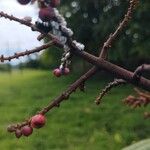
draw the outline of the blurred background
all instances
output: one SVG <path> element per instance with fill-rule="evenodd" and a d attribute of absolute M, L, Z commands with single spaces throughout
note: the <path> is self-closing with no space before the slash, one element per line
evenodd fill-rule
<path fill-rule="evenodd" d="M 89 69 L 92 66 L 79 58 L 74 57 L 71 66 L 71 73 L 68 77 L 56 78 L 52 75 L 52 70 L 59 66 L 62 51 L 53 47 L 39 54 L 34 54 L 30 56 L 2 64 L 0 64 L 0 110 L 1 116 L 0 133 L 0 148 L 6 150 L 43 150 L 64 150 L 92 150 L 119 150 L 126 146 L 150 137 L 150 121 L 143 119 L 143 114 L 149 107 L 135 110 L 127 107 L 122 104 L 122 100 L 130 94 L 134 94 L 133 87 L 128 85 L 123 87 L 114 89 L 105 97 L 103 102 L 100 107 L 95 106 L 94 100 L 100 91 L 108 82 L 113 80 L 112 76 L 103 72 L 94 76 L 91 80 L 86 83 L 87 88 L 85 94 L 78 91 L 70 97 L 70 101 L 66 102 L 57 110 L 52 110 L 47 116 L 47 123 L 46 127 L 38 131 L 35 130 L 34 134 L 30 138 L 15 139 L 14 135 L 7 134 L 6 129 L 7 125 L 13 122 L 15 123 L 31 116 L 42 107 L 62 92 L 69 84 L 74 82 L 78 77 Z M 100 50 L 110 33 L 114 31 L 127 9 L 129 0 L 121 1 L 123 0 L 77 0 L 73 1 L 67 0 L 62 0 L 59 9 L 66 19 L 70 28 L 74 31 L 74 39 L 81 42 L 86 45 L 88 52 L 97 56 Z M 126 28 L 114 42 L 109 54 L 109 60 L 112 62 L 130 70 L 134 70 L 139 65 L 146 63 L 150 63 L 150 21 L 150 16 L 149 12 L 150 6 L 149 0 L 141 1 L 134 14 L 132 20 Z M 36 39 L 39 34 L 17 23 L 0 18 L 0 54 L 11 55 L 15 52 L 23 51 L 27 49 L 31 49 L 44 43 L 46 40 L 40 42 Z M 38 4 L 22 6 L 17 3 L 16 0 L 0 0 L 0 10 L 23 19 L 26 16 L 31 16 L 34 23 L 38 18 Z"/>

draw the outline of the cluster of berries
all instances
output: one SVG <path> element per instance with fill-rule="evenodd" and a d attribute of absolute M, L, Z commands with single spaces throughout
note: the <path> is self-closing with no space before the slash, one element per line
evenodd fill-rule
<path fill-rule="evenodd" d="M 58 68 L 54 69 L 53 74 L 57 77 L 61 77 L 63 75 L 68 75 L 70 73 L 70 69 L 66 67 L 62 69 L 60 68 Z"/>
<path fill-rule="evenodd" d="M 55 69 L 53 72 L 56 77 L 60 77 L 62 75 L 68 75 L 70 71 L 68 67 L 70 65 L 71 61 L 71 53 L 70 49 L 68 45 L 68 38 L 71 38 L 73 35 L 73 31 L 69 28 L 67 27 L 67 23 L 65 19 L 59 12 L 56 8 L 60 3 L 60 0 L 18 0 L 19 3 L 24 5 L 30 3 L 28 2 L 34 3 L 32 2 L 38 1 L 40 9 L 39 12 L 39 18 L 37 22 L 36 21 L 36 26 L 43 31 L 47 33 L 49 32 L 53 32 L 52 33 L 62 45 L 64 45 L 63 50 L 64 48 L 64 52 L 61 59 L 61 63 L 59 67 L 60 68 Z M 84 50 L 85 46 L 82 44 L 74 40 L 73 42 L 76 47 L 80 50 Z"/>
<path fill-rule="evenodd" d="M 10 126 L 7 128 L 8 132 L 14 133 L 12 132 L 14 132 L 16 137 L 19 138 L 22 136 L 26 136 L 26 137 L 30 136 L 33 132 L 33 128 L 39 129 L 40 128 L 44 126 L 46 122 L 46 120 L 45 116 L 41 114 L 38 114 L 34 116 L 29 120 L 27 125 L 23 126 L 18 125 L 14 126 Z"/>

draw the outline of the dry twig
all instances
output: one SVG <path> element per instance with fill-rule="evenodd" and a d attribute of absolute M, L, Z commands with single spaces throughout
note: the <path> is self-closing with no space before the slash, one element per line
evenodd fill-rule
<path fill-rule="evenodd" d="M 103 97 L 110 91 L 111 91 L 111 89 L 120 85 L 124 84 L 128 83 L 127 82 L 121 79 L 115 79 L 114 81 L 109 83 L 102 91 L 98 97 L 97 97 L 95 102 L 96 102 L 97 105 L 99 105 Z"/>

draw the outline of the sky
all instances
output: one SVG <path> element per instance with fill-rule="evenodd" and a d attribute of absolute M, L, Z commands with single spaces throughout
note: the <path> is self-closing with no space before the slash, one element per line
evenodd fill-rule
<path fill-rule="evenodd" d="M 15 52 L 23 51 L 27 49 L 31 49 L 35 47 L 39 46 L 43 43 L 38 41 L 37 41 L 36 37 L 40 34 L 36 32 L 32 32 L 31 29 L 18 23 L 4 19 L 5 18 L 0 18 L 0 55 L 4 54 L 8 56 L 8 55 L 12 55 Z M 0 0 L 0 11 L 4 11 L 6 13 L 11 14 L 15 16 L 21 18 L 25 18 L 23 17 L 28 16 L 32 17 L 32 20 L 33 22 L 38 19 L 38 10 L 35 5 L 29 5 L 31 4 L 25 5 L 21 5 L 17 3 L 17 0 Z M 22 61 L 25 61 L 25 59 L 21 57 L 19 60 L 12 60 L 11 64 L 16 64 Z"/>

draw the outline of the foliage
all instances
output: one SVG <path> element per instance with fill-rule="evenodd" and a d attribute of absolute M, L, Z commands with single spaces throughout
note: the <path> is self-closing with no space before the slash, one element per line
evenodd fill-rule
<path fill-rule="evenodd" d="M 10 64 L 0 64 L 0 69 L 1 73 L 3 71 L 11 72 L 12 67 L 11 66 Z"/>
<path fill-rule="evenodd" d="M 53 98 L 68 85 L 74 79 L 78 76 L 71 75 L 66 78 L 63 77 L 57 80 L 54 79 L 53 75 L 46 71 L 29 71 L 26 70 L 22 72 L 14 72 L 10 75 L 5 73 L 0 73 L 0 85 L 3 87 L 0 89 L 0 93 L 2 100 L 0 102 L 1 117 L 0 132 L 1 130 L 0 138 L 1 140 L 0 149 L 14 150 L 18 149 L 47 150 L 51 149 L 54 150 L 92 150 L 90 149 L 97 150 L 101 149 L 106 150 L 112 149 L 113 150 L 119 150 L 126 146 L 146 138 L 150 138 L 149 134 L 150 130 L 149 125 L 149 120 L 144 120 L 141 115 L 144 109 L 140 108 L 136 111 L 122 105 L 120 100 L 126 97 L 131 92 L 131 88 L 126 86 L 114 89 L 112 93 L 105 98 L 105 102 L 101 104 L 100 109 L 93 103 L 94 99 L 93 98 L 106 83 L 109 79 L 103 78 L 100 83 L 95 80 L 96 78 L 87 83 L 87 93 L 79 93 L 79 91 L 72 95 L 68 102 L 64 102 L 61 108 L 51 111 L 47 116 L 49 122 L 44 129 L 34 133 L 29 139 L 25 138 L 19 139 L 13 138 L 13 134 L 8 136 L 6 133 L 6 126 L 12 122 L 20 120 L 21 122 L 23 118 L 28 118 L 28 116 L 32 115 L 47 103 L 49 103 L 49 99 Z"/>
<path fill-rule="evenodd" d="M 62 0 L 62 4 L 59 8 L 66 18 L 69 26 L 73 29 L 75 35 L 74 37 L 77 41 L 81 41 L 86 45 L 87 49 L 91 49 L 90 53 L 98 54 L 99 50 L 99 46 L 102 46 L 103 42 L 104 42 L 111 32 L 113 32 L 115 28 L 118 24 L 123 15 L 127 8 L 128 1 L 115 0 L 77 0 L 72 1 L 68 0 Z M 150 21 L 150 13 L 149 15 L 150 3 L 147 1 L 140 1 L 139 6 L 134 14 L 134 18 L 124 32 L 122 34 L 124 35 L 117 39 L 117 42 L 113 46 L 113 51 L 110 52 L 110 58 L 111 60 L 130 67 L 134 67 L 140 64 L 145 62 L 149 62 L 149 58 L 150 52 L 149 50 L 150 46 L 149 39 L 150 41 L 150 32 L 149 28 L 150 24 L 149 19 Z M 46 52 L 47 58 L 44 53 L 45 60 L 44 58 L 43 61 L 49 60 L 46 58 L 52 59 L 56 61 L 57 55 L 53 54 L 56 52 L 55 49 L 51 49 Z M 52 64 L 47 62 L 50 66 Z M 58 62 L 54 62 L 54 64 L 56 63 Z"/>

